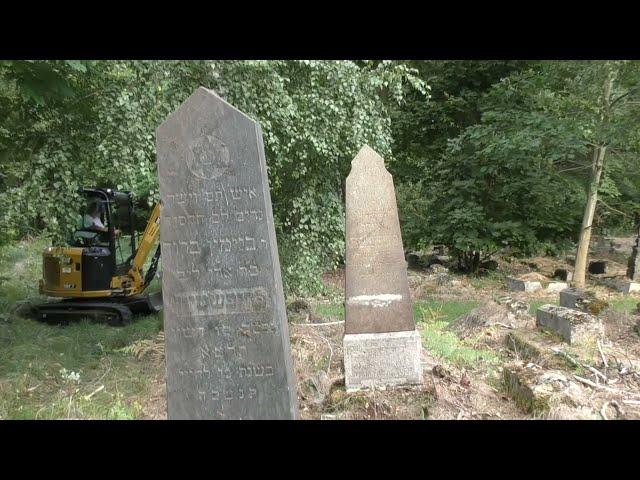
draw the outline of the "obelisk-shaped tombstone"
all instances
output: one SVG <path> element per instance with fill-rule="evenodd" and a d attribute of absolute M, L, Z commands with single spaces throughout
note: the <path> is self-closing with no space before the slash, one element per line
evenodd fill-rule
<path fill-rule="evenodd" d="M 413 316 L 393 181 L 380 156 L 368 146 L 364 146 L 353 160 L 351 171 L 346 181 L 346 315 L 344 345 L 345 379 L 347 389 L 422 383 L 420 334 L 416 331 Z"/>
<path fill-rule="evenodd" d="M 168 414 L 169 419 L 294 419 L 297 415 L 296 388 L 293 373 L 281 275 L 274 228 L 267 172 L 260 125 L 209 90 L 200 87 L 157 129 L 158 176 L 162 206 L 160 223 L 162 259 Z"/>
<path fill-rule="evenodd" d="M 636 213 L 636 223 L 637 235 L 632 251 L 631 257 L 629 261 L 628 276 L 632 282 L 640 282 L 640 213 Z"/>

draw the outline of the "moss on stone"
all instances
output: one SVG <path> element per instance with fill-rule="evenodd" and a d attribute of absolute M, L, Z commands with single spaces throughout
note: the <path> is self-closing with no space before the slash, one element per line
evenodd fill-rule
<path fill-rule="evenodd" d="M 503 373 L 503 387 L 505 391 L 524 412 L 534 415 L 542 415 L 549 411 L 550 407 L 549 402 L 549 395 L 545 392 L 533 388 L 537 376 L 534 371 L 516 364 L 513 364 L 504 366 Z"/>

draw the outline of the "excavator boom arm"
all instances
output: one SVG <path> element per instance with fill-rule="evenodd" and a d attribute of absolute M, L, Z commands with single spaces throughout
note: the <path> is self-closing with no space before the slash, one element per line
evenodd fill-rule
<path fill-rule="evenodd" d="M 142 267 L 147 260 L 153 247 L 158 239 L 160 234 L 160 203 L 158 202 L 154 207 L 143 235 L 141 239 L 135 256 L 132 263 L 132 268 L 138 271 L 142 271 Z"/>

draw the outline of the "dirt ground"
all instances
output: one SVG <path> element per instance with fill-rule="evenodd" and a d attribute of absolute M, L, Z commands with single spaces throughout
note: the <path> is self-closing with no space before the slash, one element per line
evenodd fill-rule
<path fill-rule="evenodd" d="M 408 273 L 413 301 L 445 302 L 472 300 L 481 306 L 453 321 L 445 328 L 468 346 L 492 353 L 497 360 L 491 366 L 482 362 L 461 367 L 422 348 L 423 384 L 419 386 L 372 390 L 349 393 L 345 392 L 342 346 L 344 322 L 337 318 L 308 315 L 303 323 L 289 323 L 301 419 L 446 419 L 469 420 L 536 419 L 640 419 L 640 337 L 636 326 L 640 319 L 640 313 L 630 310 L 607 308 L 599 315 L 604 325 L 605 336 L 594 348 L 584 349 L 567 345 L 558 338 L 536 329 L 535 308 L 543 303 L 558 303 L 558 294 L 544 290 L 556 269 L 570 266 L 566 261 L 544 257 L 517 262 L 499 262 L 498 272 L 488 279 L 477 281 L 461 275 L 453 275 L 439 267 L 413 269 Z M 166 419 L 164 375 L 163 367 L 159 369 L 152 396 L 144 409 L 145 419 Z M 504 275 L 537 275 L 544 289 L 534 292 L 508 292 L 504 280 Z M 610 302 L 640 303 L 640 294 L 624 296 L 602 285 L 592 285 L 592 289 L 600 299 Z M 345 285 L 342 271 L 324 275 L 325 283 L 339 293 Z M 421 331 L 429 325 L 420 320 L 416 327 Z M 307 301 L 312 307 L 317 299 Z"/>

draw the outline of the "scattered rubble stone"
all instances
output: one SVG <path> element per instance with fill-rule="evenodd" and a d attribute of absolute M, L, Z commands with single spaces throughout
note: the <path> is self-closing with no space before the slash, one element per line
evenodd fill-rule
<path fill-rule="evenodd" d="M 506 280 L 508 289 L 514 291 L 518 291 L 533 292 L 541 289 L 542 287 L 541 283 L 537 281 L 527 281 L 518 279 L 511 277 L 507 277 Z"/>

